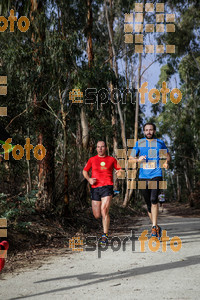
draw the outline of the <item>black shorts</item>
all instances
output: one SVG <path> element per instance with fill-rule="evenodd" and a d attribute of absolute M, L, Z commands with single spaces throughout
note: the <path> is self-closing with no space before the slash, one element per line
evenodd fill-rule
<path fill-rule="evenodd" d="M 108 186 L 104 186 L 95 188 L 91 188 L 91 199 L 97 201 L 101 201 L 101 198 L 108 196 L 113 196 L 113 185 L 106 185 Z"/>
<path fill-rule="evenodd" d="M 151 204 L 156 204 L 158 203 L 159 187 L 159 181 L 162 181 L 162 177 L 155 177 L 151 179 L 138 179 L 141 181 L 146 181 L 146 189 L 141 189 L 141 191 L 146 202 L 148 211 L 151 213 Z M 148 189 L 148 181 L 156 181 L 157 183 L 157 188 L 155 189 Z"/>

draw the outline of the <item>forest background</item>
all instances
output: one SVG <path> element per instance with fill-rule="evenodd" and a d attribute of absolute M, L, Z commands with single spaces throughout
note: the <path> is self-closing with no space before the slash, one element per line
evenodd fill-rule
<path fill-rule="evenodd" d="M 5 129 L 13 140 L 13 144 L 25 145 L 27 136 L 33 145 L 43 144 L 47 151 L 44 160 L 36 160 L 32 153 L 30 161 L 25 156 L 20 160 L 14 160 L 10 152 L 9 161 L 2 160 L 0 171 L 0 216 L 8 220 L 8 227 L 11 241 L 16 232 L 29 233 L 33 226 L 37 237 L 40 220 L 49 224 L 55 221 L 69 230 L 82 227 L 87 232 L 91 218 L 89 185 L 83 178 L 82 170 L 88 158 L 96 154 L 95 149 L 97 140 L 104 138 L 107 142 L 109 155 L 116 157 L 118 149 L 130 150 L 128 140 L 143 138 L 142 125 L 147 121 L 154 121 L 157 127 L 157 136 L 165 140 L 172 157 L 170 168 L 164 175 L 167 182 L 167 188 L 164 192 L 168 202 L 176 201 L 197 209 L 200 205 L 200 183 L 199 179 L 200 167 L 200 107 L 199 103 L 200 89 L 200 8 L 199 1 L 147 1 L 156 7 L 156 3 L 165 3 L 165 13 L 175 13 L 175 32 L 144 34 L 144 44 L 175 44 L 175 53 L 152 54 L 146 53 L 135 53 L 135 43 L 125 43 L 124 21 L 126 13 L 134 13 L 136 1 L 120 0 L 66 0 L 40 0 L 19 1 L 5 0 L 0 3 L 0 15 L 8 18 L 13 8 L 17 17 L 26 16 L 30 21 L 30 26 L 26 33 L 18 30 L 16 23 L 14 32 L 10 32 L 9 28 L 0 34 L 1 59 L 0 76 L 7 76 L 7 95 L 1 97 L 1 107 L 7 106 L 8 115 L 0 118 L 2 135 Z M 179 88 L 182 93 L 182 100 L 177 105 L 171 102 L 168 95 L 167 103 L 152 104 L 146 99 L 145 105 L 141 105 L 137 90 L 145 80 L 149 83 L 148 88 L 161 89 L 164 80 L 170 89 Z M 120 194 L 113 201 L 113 205 L 122 212 L 128 209 L 139 213 L 144 203 L 138 190 L 127 189 L 129 178 L 115 180 L 115 189 L 120 190 Z M 79 89 L 83 94 L 83 103 L 72 103 L 68 94 L 74 89 Z M 144 24 L 155 24 L 155 9 L 153 13 L 144 12 Z M 121 96 L 113 93 L 116 89 L 130 91 L 124 101 L 115 101 Z M 94 88 L 98 93 L 92 96 L 84 93 Z M 86 99 L 93 98 L 92 104 L 86 104 Z M 105 104 L 106 92 L 109 98 Z"/>

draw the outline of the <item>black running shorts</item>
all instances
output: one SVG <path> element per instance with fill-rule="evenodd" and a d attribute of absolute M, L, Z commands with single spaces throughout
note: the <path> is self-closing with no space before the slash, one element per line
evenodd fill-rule
<path fill-rule="evenodd" d="M 104 186 L 95 188 L 91 188 L 91 199 L 97 201 L 101 201 L 101 198 L 108 196 L 113 196 L 113 185 L 106 185 L 108 186 Z"/>
<path fill-rule="evenodd" d="M 141 191 L 147 205 L 147 208 L 150 213 L 151 213 L 151 204 L 156 204 L 158 203 L 159 187 L 159 181 L 162 181 L 162 177 L 155 177 L 151 179 L 138 179 L 141 181 L 146 181 L 146 189 L 141 189 Z M 148 182 L 151 181 L 156 181 L 157 183 L 157 188 L 155 189 L 148 189 Z"/>

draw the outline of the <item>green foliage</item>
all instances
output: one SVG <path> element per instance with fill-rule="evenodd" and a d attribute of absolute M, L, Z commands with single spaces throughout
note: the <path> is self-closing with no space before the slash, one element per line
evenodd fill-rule
<path fill-rule="evenodd" d="M 8 225 L 18 230 L 22 231 L 26 231 L 31 224 L 31 222 L 27 221 L 30 216 L 35 213 L 36 193 L 37 192 L 33 190 L 28 194 L 26 196 L 10 197 L 2 193 L 0 196 L 1 207 L 0 208 L 0 217 L 2 218 L 6 218 L 8 221 Z"/>
<path fill-rule="evenodd" d="M 1 97 L 1 106 L 8 106 L 8 117 L 1 120 L 4 127 L 8 125 L 8 130 L 11 135 L 19 144 L 24 145 L 27 135 L 31 138 L 32 144 L 37 144 L 40 132 L 44 141 L 53 151 L 47 153 L 52 159 L 52 165 L 47 166 L 48 172 L 55 167 L 56 178 L 55 197 L 59 204 L 55 203 L 56 211 L 61 210 L 63 193 L 64 140 L 59 93 L 61 90 L 64 110 L 66 114 L 68 153 L 69 194 L 76 198 L 77 188 L 82 179 L 82 167 L 89 156 L 94 154 L 91 149 L 83 150 L 81 142 L 80 115 L 81 105 L 69 103 L 69 91 L 78 87 L 84 94 L 87 87 L 109 90 L 111 83 L 122 91 L 131 83 L 135 86 L 139 55 L 135 55 L 133 45 L 124 43 L 124 14 L 133 10 L 135 1 L 122 0 L 112 1 L 113 5 L 111 10 L 108 2 L 108 12 L 110 20 L 113 15 L 114 43 L 119 68 L 126 63 L 127 71 L 121 70 L 118 79 L 112 68 L 109 60 L 110 52 L 110 46 L 104 8 L 104 1 L 96 0 L 92 1 L 93 25 L 91 29 L 87 22 L 87 1 L 69 0 L 52 0 L 38 1 L 38 9 L 31 13 L 31 1 L 14 1 L 1 5 L 1 15 L 6 15 L 11 7 L 21 15 L 32 16 L 31 26 L 25 35 L 18 30 L 11 34 L 8 30 L 1 34 L 1 56 L 2 64 L 0 75 L 8 75 L 8 93 L 6 97 Z M 160 130 L 159 135 L 168 134 L 173 160 L 171 170 L 181 176 L 181 184 L 186 192 L 184 175 L 187 171 L 192 185 L 196 183 L 200 170 L 198 162 L 200 157 L 199 149 L 200 139 L 200 111 L 199 102 L 200 90 L 199 77 L 200 53 L 198 36 L 200 22 L 198 1 L 174 1 L 168 0 L 167 4 L 178 16 L 176 23 L 176 34 L 166 34 L 159 37 L 159 41 L 168 44 L 176 44 L 177 52 L 173 55 L 166 55 L 161 71 L 158 85 L 159 89 L 164 81 L 169 82 L 175 73 L 179 75 L 181 81 L 182 101 L 177 106 L 170 102 L 163 106 L 153 105 L 153 119 Z M 109 99 L 108 103 L 97 106 L 85 105 L 86 114 L 89 127 L 90 143 L 94 143 L 99 138 L 106 137 L 112 154 L 114 128 L 116 129 L 118 146 L 122 148 L 120 121 L 117 111 Z M 34 207 L 37 196 L 31 195 L 8 199 L 5 195 L 1 197 L 2 205 L 0 209 L 1 214 L 16 224 L 17 220 L 26 215 L 34 213 Z M 28 182 L 27 177 L 28 165 L 25 160 L 18 162 L 11 160 L 9 167 L 1 166 L 0 175 L 1 181 L 6 182 L 13 188 L 12 195 L 19 189 L 24 195 Z M 126 138 L 133 138 L 135 105 L 131 103 L 129 97 L 125 105 L 121 104 L 122 114 L 125 120 Z M 34 190 L 38 183 L 38 174 L 37 163 L 31 155 L 29 169 Z M 90 67 L 88 66 L 87 47 L 87 33 L 91 31 L 94 58 Z M 140 125 L 146 114 L 143 106 L 139 118 Z M 111 125 L 114 112 L 117 116 L 117 123 L 115 128 Z M 26 228 L 26 222 L 20 220 L 19 227 Z"/>

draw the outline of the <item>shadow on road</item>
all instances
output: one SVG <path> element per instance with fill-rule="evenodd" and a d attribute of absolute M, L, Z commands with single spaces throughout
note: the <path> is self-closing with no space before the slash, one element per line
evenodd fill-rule
<path fill-rule="evenodd" d="M 200 264 L 200 255 L 191 256 L 182 261 L 180 261 L 152 266 L 140 267 L 120 272 L 116 272 L 103 275 L 98 274 L 94 273 L 87 273 L 79 275 L 68 276 L 53 278 L 45 280 L 34 282 L 35 284 L 42 283 L 49 281 L 57 281 L 70 279 L 75 278 L 81 281 L 90 280 L 94 281 L 81 284 L 74 285 L 69 287 L 60 288 L 38 293 L 37 294 L 27 295 L 19 297 L 14 298 L 10 298 L 10 300 L 22 299 L 32 297 L 37 297 L 42 295 L 60 292 L 74 289 L 86 286 L 96 285 L 97 284 L 108 281 L 112 281 L 118 279 L 122 279 L 136 276 L 141 275 L 159 272 L 166 270 L 181 268 Z"/>

